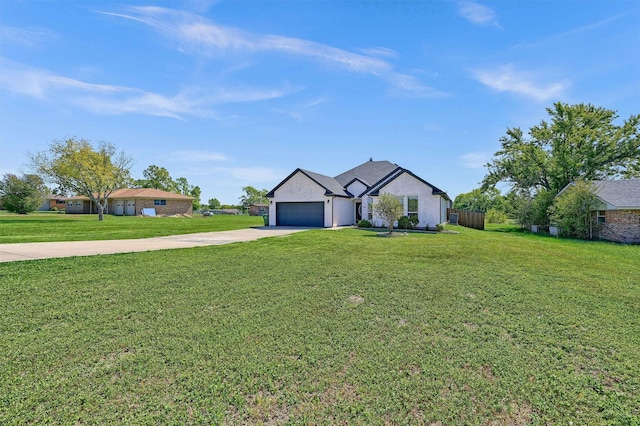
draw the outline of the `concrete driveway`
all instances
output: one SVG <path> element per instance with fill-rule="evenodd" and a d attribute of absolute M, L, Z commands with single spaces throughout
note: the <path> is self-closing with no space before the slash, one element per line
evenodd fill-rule
<path fill-rule="evenodd" d="M 192 247 L 218 245 L 247 241 L 251 241 L 267 237 L 283 236 L 306 230 L 311 228 L 281 227 L 256 227 L 237 230 L 179 235 L 140 239 L 58 242 L 18 243 L 0 244 L 0 262 L 6 262 L 52 258 L 135 252 L 170 249 L 188 248 Z"/>

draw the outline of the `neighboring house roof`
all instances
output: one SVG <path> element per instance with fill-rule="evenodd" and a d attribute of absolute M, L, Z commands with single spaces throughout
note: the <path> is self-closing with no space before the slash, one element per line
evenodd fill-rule
<path fill-rule="evenodd" d="M 48 194 L 46 197 L 46 200 L 66 200 L 68 197 L 63 196 L 59 195 L 52 194 Z"/>
<path fill-rule="evenodd" d="M 388 161 L 374 161 L 370 160 L 335 177 L 331 177 L 299 168 L 294 171 L 277 186 L 266 195 L 270 198 L 273 197 L 276 190 L 297 173 L 302 173 L 320 186 L 325 189 L 325 195 L 332 196 L 338 196 L 352 198 L 356 196 L 359 198 L 367 194 L 375 196 L 379 194 L 379 190 L 403 173 L 407 173 L 423 183 L 431 187 L 433 195 L 440 195 L 447 200 L 451 200 L 445 192 L 430 184 L 410 171 Z M 362 194 L 352 194 L 345 189 L 355 181 L 361 181 L 367 188 Z"/>
<path fill-rule="evenodd" d="M 596 195 L 605 202 L 614 206 L 618 209 L 640 209 L 640 178 L 617 180 L 598 180 L 592 182 L 596 189 Z"/>
<path fill-rule="evenodd" d="M 150 188 L 121 188 L 123 189 L 114 190 L 109 196 L 110 199 L 119 198 L 135 198 L 160 199 L 193 200 L 193 197 L 183 195 L 161 190 Z M 82 195 L 78 196 L 70 197 L 67 199 L 73 199 L 88 200 L 88 197 Z"/>

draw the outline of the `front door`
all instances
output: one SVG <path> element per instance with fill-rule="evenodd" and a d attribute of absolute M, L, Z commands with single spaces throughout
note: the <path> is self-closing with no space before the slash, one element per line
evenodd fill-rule
<path fill-rule="evenodd" d="M 356 219 L 356 224 L 360 222 L 362 219 L 362 202 L 357 202 L 355 203 Z"/>

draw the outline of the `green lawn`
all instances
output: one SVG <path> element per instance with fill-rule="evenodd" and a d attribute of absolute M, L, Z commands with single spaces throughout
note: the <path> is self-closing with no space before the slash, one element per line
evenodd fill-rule
<path fill-rule="evenodd" d="M 0 424 L 48 423 L 223 424 L 569 424 L 640 424 L 640 247 L 570 241 L 515 232 L 486 232 L 457 228 L 461 234 L 415 234 L 394 238 L 379 238 L 375 232 L 360 230 L 318 230 L 252 242 L 191 249 L 0 264 Z"/>
<path fill-rule="evenodd" d="M 132 239 L 171 235 L 239 229 L 263 224 L 263 217 L 240 215 L 218 215 L 206 217 L 199 215 L 192 217 L 160 217 L 122 216 L 104 215 L 104 220 L 99 222 L 96 215 L 78 215 L 48 212 L 23 215 L 12 214 L 4 211 L 0 214 L 0 243 L 64 241 L 104 240 Z"/>

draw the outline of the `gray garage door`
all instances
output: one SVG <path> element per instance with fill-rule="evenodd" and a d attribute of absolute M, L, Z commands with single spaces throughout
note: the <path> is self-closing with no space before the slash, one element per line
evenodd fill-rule
<path fill-rule="evenodd" d="M 276 205 L 276 225 L 282 226 L 324 227 L 324 202 L 278 202 Z"/>

